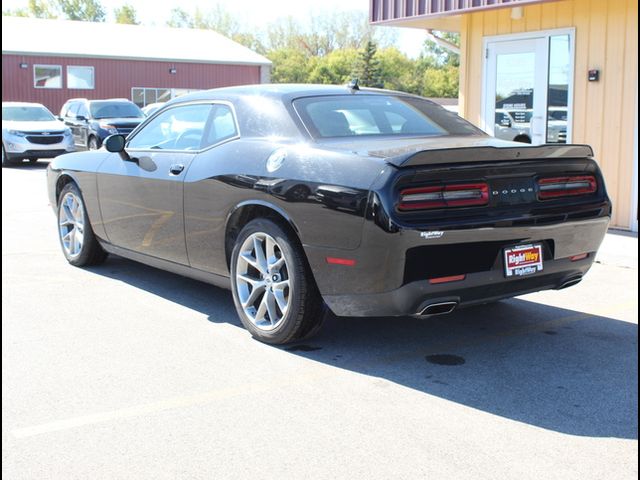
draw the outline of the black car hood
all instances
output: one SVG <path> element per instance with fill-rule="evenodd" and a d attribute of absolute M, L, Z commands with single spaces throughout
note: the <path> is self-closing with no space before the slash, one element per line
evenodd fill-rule
<path fill-rule="evenodd" d="M 584 145 L 549 145 L 533 146 L 521 143 L 505 141 L 486 136 L 462 136 L 458 137 L 449 136 L 445 137 L 427 137 L 413 138 L 409 137 L 376 139 L 364 138 L 323 142 L 322 148 L 333 150 L 347 151 L 360 155 L 380 158 L 397 167 L 401 167 L 430 164 L 472 162 L 481 161 L 519 160 L 549 158 L 582 158 L 594 156 L 591 147 Z"/>

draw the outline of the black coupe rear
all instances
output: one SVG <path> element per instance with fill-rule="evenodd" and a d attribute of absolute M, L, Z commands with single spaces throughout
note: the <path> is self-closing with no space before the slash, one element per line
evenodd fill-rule
<path fill-rule="evenodd" d="M 109 252 L 231 289 L 240 319 L 252 335 L 265 342 L 280 344 L 310 336 L 318 329 L 327 308 L 341 316 L 428 316 L 544 289 L 561 289 L 578 283 L 589 269 L 609 224 L 611 208 L 601 173 L 588 146 L 574 145 L 531 146 L 496 140 L 459 117 L 425 99 L 397 92 L 332 86 L 288 85 L 260 85 L 209 90 L 174 99 L 127 136 L 112 135 L 100 151 L 69 154 L 54 159 L 48 170 L 49 196 L 58 216 L 60 243 L 69 263 L 79 266 L 101 263 Z"/>

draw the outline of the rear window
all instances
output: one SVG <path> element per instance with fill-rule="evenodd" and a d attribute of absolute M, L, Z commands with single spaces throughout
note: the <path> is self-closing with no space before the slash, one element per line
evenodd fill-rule
<path fill-rule="evenodd" d="M 294 100 L 294 107 L 312 135 L 317 138 L 353 137 L 358 136 L 393 136 L 397 135 L 420 136 L 465 135 L 482 135 L 481 131 L 456 115 L 429 101 L 411 97 L 358 94 L 312 97 L 307 97 Z"/>
<path fill-rule="evenodd" d="M 138 106 L 131 102 L 95 101 L 90 103 L 91 117 L 95 119 L 108 118 L 133 118 L 144 117 L 144 115 Z"/>

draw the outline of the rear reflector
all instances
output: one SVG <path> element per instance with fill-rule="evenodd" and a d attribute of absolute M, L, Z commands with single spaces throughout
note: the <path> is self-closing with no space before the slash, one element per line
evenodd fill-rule
<path fill-rule="evenodd" d="M 539 192 L 537 197 L 541 200 L 569 196 L 590 194 L 596 192 L 597 188 L 597 183 L 594 176 L 568 176 L 564 177 L 544 178 L 538 180 Z"/>
<path fill-rule="evenodd" d="M 438 284 L 452 282 L 460 281 L 465 279 L 467 275 L 454 275 L 456 276 L 451 276 L 441 277 L 429 279 L 429 283 L 432 284 Z"/>
<path fill-rule="evenodd" d="M 484 205 L 488 204 L 488 185 L 485 183 L 476 183 L 472 184 L 444 185 L 404 189 L 400 193 L 400 202 L 398 208 L 402 211 L 441 208 Z"/>
<path fill-rule="evenodd" d="M 590 255 L 587 253 L 583 253 L 573 256 L 570 257 L 570 260 L 573 262 L 577 261 L 582 260 L 588 257 Z"/>
<path fill-rule="evenodd" d="M 335 264 L 349 266 L 355 266 L 356 262 L 355 260 L 351 259 L 340 258 L 334 257 L 326 257 L 326 262 L 330 264 Z"/>

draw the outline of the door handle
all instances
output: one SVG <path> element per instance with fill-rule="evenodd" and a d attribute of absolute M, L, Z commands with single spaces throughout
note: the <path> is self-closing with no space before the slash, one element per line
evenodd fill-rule
<path fill-rule="evenodd" d="M 170 173 L 174 175 L 179 175 L 184 169 L 184 165 L 182 164 L 172 164 L 170 167 Z"/>

